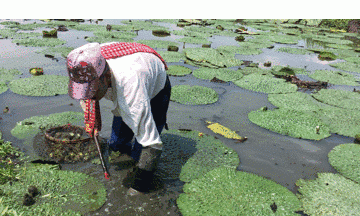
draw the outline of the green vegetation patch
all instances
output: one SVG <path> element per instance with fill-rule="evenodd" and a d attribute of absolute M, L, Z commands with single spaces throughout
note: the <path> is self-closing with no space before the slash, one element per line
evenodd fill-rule
<path fill-rule="evenodd" d="M 360 210 L 360 201 L 358 198 L 360 195 L 360 185 L 338 174 L 328 173 L 318 173 L 318 177 L 314 180 L 308 180 L 300 179 L 295 183 L 299 187 L 298 191 L 302 194 L 297 195 L 301 202 L 304 209 L 304 213 L 311 215 L 357 215 Z"/>
<path fill-rule="evenodd" d="M 224 68 L 215 69 L 207 68 L 200 68 L 193 71 L 193 76 L 194 76 L 201 79 L 211 80 L 215 77 L 218 79 L 228 82 L 231 81 L 239 80 L 240 79 L 244 76 L 241 72 L 241 70 L 235 70 Z"/>
<path fill-rule="evenodd" d="M 251 173 L 237 171 L 233 169 L 225 168 L 217 168 L 207 173 L 202 177 L 184 185 L 183 189 L 185 193 L 181 194 L 177 200 L 177 203 L 181 212 L 185 216 L 210 215 L 226 215 L 230 216 L 241 215 L 285 215 L 298 215 L 294 212 L 302 210 L 301 203 L 295 195 L 286 188 L 272 181 Z M 272 210 L 272 206 L 275 201 L 276 207 L 276 213 Z"/>
<path fill-rule="evenodd" d="M 192 70 L 189 68 L 183 66 L 177 65 L 170 65 L 168 68 L 167 73 L 168 75 L 175 76 L 184 76 L 190 74 L 191 74 Z"/>
<path fill-rule="evenodd" d="M 51 54 L 55 55 L 56 54 L 61 54 L 59 55 L 65 58 L 67 58 L 68 54 L 74 49 L 76 48 L 70 47 L 50 47 L 44 50 L 38 51 L 36 52 L 46 54 L 48 55 Z"/>
<path fill-rule="evenodd" d="M 7 85 L 4 81 L 0 81 L 0 94 L 6 92 L 8 90 L 8 86 Z"/>
<path fill-rule="evenodd" d="M 0 29 L 0 35 L 4 38 L 14 38 L 16 34 L 16 31 L 11 29 Z"/>
<path fill-rule="evenodd" d="M 330 64 L 330 66 L 343 70 L 353 72 L 360 73 L 360 64 L 353 63 L 349 62 L 342 62 L 338 63 Z"/>
<path fill-rule="evenodd" d="M 333 148 L 328 154 L 329 162 L 331 165 L 333 167 L 342 175 L 358 183 L 360 183 L 360 159 L 359 161 L 360 153 L 360 145 L 352 143 L 348 143 L 346 144 L 341 144 Z"/>
<path fill-rule="evenodd" d="M 25 78 L 14 80 L 9 83 L 9 86 L 12 91 L 17 94 L 29 96 L 54 96 L 60 94 L 68 94 L 68 89 L 69 77 L 65 76 L 51 75 L 42 75 L 40 76 L 33 76 L 29 78 Z"/>
<path fill-rule="evenodd" d="M 179 44 L 175 42 L 170 41 L 154 40 L 138 40 L 135 42 L 147 45 L 151 47 L 152 48 L 165 48 L 167 49 L 169 45 L 176 46 L 180 45 Z"/>
<path fill-rule="evenodd" d="M 168 130 L 170 131 L 165 131 L 161 134 L 161 138 L 164 144 L 164 148 L 159 168 L 168 175 L 168 177 L 175 179 L 180 177 L 180 180 L 186 182 L 190 182 L 202 176 L 206 173 L 216 168 L 223 167 L 234 169 L 234 171 L 240 162 L 238 154 L 219 140 L 212 136 L 197 131 L 185 130 Z"/>
<path fill-rule="evenodd" d="M 226 52 L 234 54 L 247 55 L 257 55 L 263 53 L 263 51 L 257 48 L 250 43 L 244 43 L 239 46 L 229 45 L 219 46 L 216 50 L 220 52 L 221 53 L 226 53 Z"/>
<path fill-rule="evenodd" d="M 331 61 L 337 59 L 337 56 L 331 52 L 327 51 L 322 51 L 321 53 L 320 51 L 318 58 L 321 60 L 326 60 Z"/>
<path fill-rule="evenodd" d="M 360 110 L 360 94 L 357 92 L 348 91 L 344 90 L 330 89 L 321 89 L 321 90 L 317 92 L 312 94 L 312 97 L 321 102 L 331 105 L 343 108 L 356 110 Z"/>
<path fill-rule="evenodd" d="M 21 72 L 20 71 L 16 69 L 12 69 L 0 68 L 0 81 L 7 82 L 11 81 L 16 75 L 20 75 L 23 73 Z"/>
<path fill-rule="evenodd" d="M 11 134 L 17 138 L 20 139 L 24 139 L 28 137 L 29 136 L 38 134 L 38 133 L 42 131 L 38 127 L 43 127 L 47 128 L 59 126 L 71 123 L 72 124 L 83 124 L 84 118 L 84 114 L 81 112 L 74 112 L 70 111 L 68 112 L 56 113 L 48 115 L 33 116 L 29 118 L 23 120 L 19 122 L 17 122 L 16 126 L 11 130 Z"/>
<path fill-rule="evenodd" d="M 186 58 L 184 53 L 182 52 L 165 51 L 157 51 L 166 62 L 178 62 L 182 60 L 184 61 Z"/>
<path fill-rule="evenodd" d="M 177 41 L 182 42 L 188 43 L 199 44 L 211 44 L 212 42 L 207 40 L 206 38 L 200 37 L 183 37 L 185 38 L 176 39 Z"/>
<path fill-rule="evenodd" d="M 357 83 L 355 77 L 354 79 L 354 75 L 349 73 L 337 71 L 321 70 L 316 70 L 313 74 L 309 75 L 309 77 L 314 79 L 317 80 L 330 83 L 336 85 L 344 85 L 355 86 L 359 86 L 359 83 Z M 343 66 L 338 65 L 341 64 L 341 63 L 337 63 L 336 66 L 336 67 Z M 331 64 L 331 66 L 335 66 Z M 345 63 L 348 64 L 350 63 Z M 360 72 L 360 67 L 359 70 Z"/>
<path fill-rule="evenodd" d="M 352 47 L 347 45 L 341 44 L 328 44 L 325 46 L 337 49 L 354 49 Z"/>
<path fill-rule="evenodd" d="M 26 39 L 16 39 L 12 41 L 14 43 L 25 46 L 29 46 L 40 47 L 47 46 L 52 47 L 65 44 L 66 42 L 67 41 L 55 38 L 30 38 Z"/>
<path fill-rule="evenodd" d="M 295 54 L 302 55 L 310 54 L 313 53 L 305 49 L 301 49 L 288 47 L 282 47 L 276 50 L 277 51 L 284 52 L 292 54 Z"/>
<path fill-rule="evenodd" d="M 316 100 L 310 95 L 306 93 L 300 92 L 293 92 L 295 93 L 279 94 L 269 94 L 268 97 L 268 101 L 275 106 L 282 108 L 294 110 L 299 111 L 318 111 L 321 109 L 328 108 L 331 106 L 322 103 Z"/>
<path fill-rule="evenodd" d="M 233 54 L 226 52 L 221 52 L 217 50 L 213 49 L 205 48 L 186 48 L 188 49 L 184 49 L 185 55 L 188 59 L 192 59 L 191 60 L 201 64 L 203 63 L 207 63 L 212 65 L 216 67 L 228 67 L 239 66 L 244 62 L 240 60 L 235 58 L 234 58 Z"/>
<path fill-rule="evenodd" d="M 360 65 L 360 57 L 358 56 L 354 56 L 352 57 L 348 57 L 344 59 L 348 62 L 349 62 L 359 65 Z"/>
<path fill-rule="evenodd" d="M 197 105 L 210 104 L 215 103 L 218 99 L 218 95 L 215 90 L 206 87 L 200 86 L 181 85 L 177 85 L 171 88 L 171 96 L 170 100 L 176 102 L 188 105 Z"/>
<path fill-rule="evenodd" d="M 117 38 L 101 37 L 88 37 L 90 38 L 86 38 L 86 42 L 87 41 L 91 43 L 95 42 L 100 43 L 117 42 L 134 42 L 134 40 L 130 38 Z"/>
<path fill-rule="evenodd" d="M 329 127 L 313 114 L 308 112 L 305 112 L 282 108 L 277 109 L 264 111 L 260 110 L 255 111 L 251 111 L 248 115 L 249 120 L 254 123 L 262 127 L 270 130 L 274 132 L 293 137 L 298 138 L 314 140 L 320 140 L 330 136 L 330 131 Z M 320 128 L 318 133 L 316 129 L 317 125 Z"/>
<path fill-rule="evenodd" d="M 360 119 L 360 115 L 358 110 L 353 110 L 334 107 L 329 108 L 323 109 L 319 111 L 315 111 L 315 114 L 316 112 L 318 118 L 320 118 L 323 122 L 329 126 L 331 133 L 336 133 L 340 135 L 352 137 L 356 137 L 354 136 L 359 133 L 360 129 L 360 124 L 359 126 Z"/>
<path fill-rule="evenodd" d="M 270 70 L 268 70 L 256 67 L 245 67 L 241 69 L 239 68 L 238 70 L 244 75 L 248 75 L 254 73 L 265 73 L 269 74 L 270 72 Z"/>
<path fill-rule="evenodd" d="M 245 76 L 239 80 L 238 80 L 233 83 L 242 88 L 248 89 L 253 91 L 267 93 L 275 93 L 273 94 L 283 93 L 281 94 L 287 93 L 296 92 L 298 88 L 295 84 L 290 84 L 292 83 L 285 82 L 285 80 L 280 78 L 274 78 L 273 75 L 266 73 L 254 73 Z"/>
<path fill-rule="evenodd" d="M 2 197 L 2 204 L 17 211 L 24 212 L 24 215 L 34 216 L 41 215 L 82 215 L 99 208 L 106 202 L 106 190 L 103 184 L 100 183 L 99 180 L 82 173 L 67 171 L 62 171 L 55 169 L 55 166 L 47 165 L 36 166 L 29 164 L 21 171 L 24 171 L 22 177 L 11 185 L 7 184 L 0 186 L 4 194 Z M 34 199 L 35 203 L 30 206 L 23 206 L 22 201 L 25 193 L 27 193 L 29 185 L 37 187 L 40 192 Z"/>
<path fill-rule="evenodd" d="M 269 35 L 269 40 L 270 40 L 277 43 L 288 44 L 297 44 L 300 39 L 301 38 L 296 36 L 282 35 Z"/>

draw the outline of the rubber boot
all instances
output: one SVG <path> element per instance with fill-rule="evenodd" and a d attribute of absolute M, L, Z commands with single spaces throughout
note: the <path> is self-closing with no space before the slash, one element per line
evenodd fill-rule
<path fill-rule="evenodd" d="M 140 158 L 135 169 L 133 173 L 135 179 L 131 182 L 129 192 L 131 195 L 135 195 L 139 192 L 148 192 L 155 189 L 158 185 L 155 178 L 154 174 L 157 168 L 160 158 L 162 152 L 163 144 L 156 144 L 144 147 L 143 146 L 140 156 Z"/>

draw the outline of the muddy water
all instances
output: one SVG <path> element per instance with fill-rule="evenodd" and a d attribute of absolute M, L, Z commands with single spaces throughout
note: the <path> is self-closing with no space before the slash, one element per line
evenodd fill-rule
<path fill-rule="evenodd" d="M 246 115 L 251 111 L 266 105 L 269 109 L 276 108 L 267 101 L 267 94 L 253 92 L 239 87 L 231 83 L 214 83 L 188 75 L 183 77 L 170 77 L 173 86 L 180 84 L 199 85 L 212 88 L 219 93 L 219 101 L 212 105 L 191 106 L 170 102 L 168 117 L 169 129 L 186 128 L 210 134 L 214 134 L 205 125 L 205 120 L 217 122 L 236 131 L 242 136 L 248 137 L 247 141 L 240 144 L 222 137 L 216 136 L 229 147 L 233 149 L 239 154 L 240 160 L 238 170 L 254 173 L 273 180 L 296 194 L 295 181 L 300 178 L 313 180 L 318 172 L 337 172 L 329 165 L 327 155 L 332 148 L 341 143 L 351 143 L 355 139 L 334 134 L 330 137 L 320 141 L 297 139 L 275 133 L 251 123 Z M 84 172 L 99 179 L 107 187 L 108 199 L 102 208 L 87 215 L 181 215 L 176 205 L 176 199 L 182 191 L 183 182 L 178 179 L 168 180 L 162 179 L 163 187 L 153 192 L 133 197 L 126 195 L 127 185 L 124 181 L 134 165 L 128 157 L 122 156 L 113 163 L 110 169 L 112 180 L 108 181 L 104 179 L 101 166 L 88 163 L 81 163 L 70 165 L 63 165 L 62 169 Z M 10 114 L 0 114 L 0 130 L 3 134 L 4 139 L 8 140 L 31 156 L 35 156 L 32 146 L 24 144 L 23 140 L 19 140 L 12 136 L 10 132 L 17 122 L 35 115 L 46 115 L 59 112 L 70 111 L 82 111 L 77 101 L 65 95 L 50 97 L 30 97 L 14 94 L 10 90 L 0 95 L 1 108 L 10 107 Z M 53 59 L 45 58 L 43 54 L 38 54 L 34 51 L 44 48 L 18 46 L 7 39 L 2 39 L 0 47 L 0 66 L 6 68 L 15 68 L 25 73 L 19 77 L 31 77 L 27 70 L 32 67 L 43 67 L 46 74 L 67 75 L 64 58 Z M 275 44 L 274 49 L 263 49 L 263 54 L 251 56 L 236 55 L 236 58 L 261 63 L 270 61 L 278 65 L 305 68 L 310 71 L 319 70 L 339 70 L 328 66 L 329 62 L 317 60 L 316 54 L 302 55 L 294 55 L 276 51 L 277 48 L 285 46 L 294 47 L 306 46 L 306 41 L 301 41 L 296 45 Z M 92 36 L 92 32 L 70 30 L 66 32 L 58 32 L 58 38 L 66 40 L 65 46 L 77 47 L 87 43 L 83 37 Z M 110 138 L 112 118 L 111 112 L 112 102 L 105 100 L 101 100 L 103 128 L 100 135 L 105 138 Z M 209 39 L 213 42 L 212 48 L 224 45 L 237 45 L 233 37 L 215 36 Z M 156 37 L 152 35 L 150 31 L 139 31 L 138 36 L 133 40 L 145 39 L 168 40 L 172 41 L 183 36 Z M 103 20 L 99 25 L 114 24 L 120 24 L 120 20 Z M 352 90 L 353 86 L 333 86 L 330 88 Z M 173 24 L 159 23 L 159 25 L 167 26 L 177 30 L 182 29 Z M 169 65 L 183 65 L 193 69 L 197 68 L 180 63 L 169 63 Z M 200 47 L 200 44 L 186 44 L 186 47 Z M 301 79 L 313 80 L 305 76 L 301 76 Z M 179 43 L 180 52 L 183 44 Z M 332 62 L 340 62 L 343 60 L 337 60 Z M 87 20 L 85 24 L 90 24 Z"/>

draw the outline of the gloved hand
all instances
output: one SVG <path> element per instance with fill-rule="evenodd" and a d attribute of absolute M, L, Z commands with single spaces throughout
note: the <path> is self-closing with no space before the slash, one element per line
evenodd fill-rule
<path fill-rule="evenodd" d="M 99 131 L 101 131 L 101 117 L 99 101 L 97 100 L 87 99 L 89 100 L 81 100 L 80 102 L 82 107 L 84 111 L 84 118 L 85 130 L 89 133 L 90 137 L 97 136 L 98 136 Z"/>

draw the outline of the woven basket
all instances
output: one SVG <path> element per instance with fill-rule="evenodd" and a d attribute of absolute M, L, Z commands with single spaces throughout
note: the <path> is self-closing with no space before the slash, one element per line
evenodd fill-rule
<path fill-rule="evenodd" d="M 58 132 L 71 132 L 75 134 L 79 134 L 82 136 L 85 132 L 86 134 L 84 127 L 73 125 L 68 124 L 66 125 L 60 126 L 51 128 L 45 131 L 45 138 L 55 143 L 68 144 L 73 144 L 86 142 L 90 141 L 91 137 L 87 137 L 79 139 L 67 140 L 60 139 L 53 136 Z"/>

